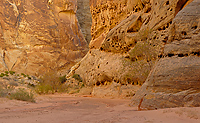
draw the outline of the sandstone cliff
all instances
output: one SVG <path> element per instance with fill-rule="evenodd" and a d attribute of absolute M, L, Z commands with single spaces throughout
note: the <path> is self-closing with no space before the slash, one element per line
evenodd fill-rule
<path fill-rule="evenodd" d="M 54 70 L 58 71 L 63 74 L 65 74 L 67 70 L 86 54 L 88 50 L 88 45 L 80 29 L 77 19 L 76 15 L 77 7 L 77 0 L 67 0 L 65 1 L 59 0 L 2 0 L 0 2 L 0 63 L 0 71 L 11 70 L 15 71 L 19 73 L 23 72 L 32 75 L 36 75 L 38 76 L 49 70 Z"/>
<path fill-rule="evenodd" d="M 86 87 L 90 87 L 91 95 L 102 97 L 133 97 L 131 105 L 136 105 L 141 109 L 153 109 L 169 107 L 186 106 L 200 106 L 200 92 L 199 88 L 200 84 L 200 61 L 199 57 L 200 47 L 200 13 L 199 0 L 101 0 L 90 0 L 90 6 L 91 16 L 89 13 L 89 0 L 49 0 L 45 1 L 33 0 L 2 0 L 0 3 L 0 51 L 1 55 L 0 66 L 0 71 L 11 70 L 18 72 L 24 72 L 29 74 L 38 76 L 50 70 L 54 70 L 60 73 L 65 74 L 70 67 L 74 65 L 68 75 L 69 78 L 76 74 Z M 92 17 L 91 37 L 90 33 L 91 18 Z M 80 22 L 80 27 L 77 19 L 77 14 Z M 80 62 L 80 60 L 86 53 L 86 55 Z M 88 53 L 88 42 L 90 49 Z M 143 86 L 137 91 L 141 84 Z"/>
<path fill-rule="evenodd" d="M 162 58 L 158 60 L 158 62 L 150 74 L 142 88 L 137 92 L 132 101 L 132 104 L 138 104 L 140 109 L 153 109 L 170 107 L 187 106 L 200 106 L 200 46 L 200 1 L 195 0 L 188 5 L 176 15 L 176 16 L 173 20 L 172 25 L 169 31 L 169 38 L 166 45 L 165 45 Z"/>
<path fill-rule="evenodd" d="M 137 92 L 132 101 L 132 105 L 139 105 L 139 107 L 151 109 L 167 107 L 184 106 L 199 106 L 199 98 L 197 98 L 199 93 L 199 49 L 199 7 L 198 0 L 170 0 L 115 0 L 111 1 L 95 0 L 91 0 L 92 26 L 92 39 L 89 45 L 90 46 L 90 50 L 84 58 L 77 65 L 73 67 L 68 75 L 79 74 L 82 78 L 85 84 L 89 86 L 94 86 L 93 95 L 102 97 L 103 96 L 109 96 L 114 97 L 123 95 L 123 92 L 128 93 L 124 90 L 130 89 L 134 96 L 134 90 L 132 85 L 139 85 L 145 83 L 139 91 Z M 180 94 L 187 96 L 187 94 L 192 94 L 187 97 L 188 100 L 185 104 L 179 102 L 184 98 L 177 99 Z M 171 96 L 171 100 L 165 106 L 165 102 Z M 152 102 L 148 104 L 149 100 Z"/>
<path fill-rule="evenodd" d="M 86 85 L 91 86 L 95 85 L 99 86 L 104 85 L 109 85 L 114 90 L 114 94 L 111 90 L 110 94 L 112 98 L 113 97 L 121 95 L 124 91 L 120 87 L 128 84 L 132 85 L 137 84 L 141 85 L 145 80 L 151 68 L 154 61 L 150 61 L 147 63 L 146 59 L 142 59 L 136 62 L 133 62 L 125 57 L 126 55 L 128 58 L 128 54 L 124 54 L 124 52 L 119 51 L 119 53 L 112 51 L 104 51 L 103 45 L 106 40 L 107 42 L 107 37 L 112 37 L 113 39 L 117 38 L 115 43 L 112 45 L 117 47 L 118 42 L 117 39 L 124 41 L 124 36 L 119 34 L 119 38 L 116 36 L 109 36 L 113 32 L 124 32 L 117 28 L 122 25 L 127 26 L 123 29 L 127 31 L 129 26 L 136 26 L 139 19 L 138 13 L 143 12 L 143 4 L 144 4 L 148 7 L 144 7 L 148 10 L 145 12 L 150 12 L 148 9 L 150 3 L 148 0 L 147 2 L 143 1 L 143 3 L 139 0 L 134 1 L 128 1 L 124 0 L 120 1 L 119 0 L 109 1 L 100 1 L 91 1 L 91 6 L 92 20 L 93 18 L 91 31 L 92 35 L 92 39 L 90 43 L 90 47 L 91 49 L 85 57 L 75 66 L 71 70 L 69 76 L 75 74 L 79 74 L 82 78 Z M 147 47 L 148 52 L 152 47 L 148 48 L 146 43 L 141 43 L 137 48 L 142 48 Z M 152 54 L 148 54 L 150 57 L 154 55 L 154 51 Z M 117 85 L 113 87 L 114 86 L 110 83 L 114 83 Z M 134 14 L 133 9 L 136 11 L 136 15 Z M 107 49 L 113 49 L 111 47 Z M 141 49 L 141 55 L 143 52 Z M 128 87 L 122 87 L 125 88 L 130 88 Z M 133 40 L 129 42 L 134 42 Z M 94 95 L 96 92 L 93 92 Z M 120 48 L 123 49 L 124 47 Z"/>

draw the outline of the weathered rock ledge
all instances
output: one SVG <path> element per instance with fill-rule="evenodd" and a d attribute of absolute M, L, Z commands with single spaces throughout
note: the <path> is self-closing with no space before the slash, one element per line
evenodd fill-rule
<path fill-rule="evenodd" d="M 199 4 L 200 6 L 200 1 L 195 0 L 187 6 L 181 11 L 177 14 L 172 23 L 170 31 L 169 39 L 166 44 L 164 50 L 164 54 L 163 58 L 159 59 L 157 63 L 147 79 L 145 83 L 132 99 L 132 105 L 138 105 L 140 109 L 156 109 L 161 108 L 182 107 L 186 106 L 195 107 L 200 107 L 200 9 Z"/>
<path fill-rule="evenodd" d="M 165 66 L 164 62 L 160 68 L 163 72 L 171 72 L 174 78 L 173 82 L 172 80 L 164 81 L 169 75 L 164 76 L 156 83 L 165 83 L 164 86 L 168 86 L 168 82 L 172 87 L 183 88 L 183 81 L 174 85 L 175 79 L 179 78 L 179 74 L 182 75 L 179 70 L 182 65 L 185 62 L 189 60 L 195 59 L 198 65 L 199 43 L 198 35 L 193 35 L 192 33 L 198 34 L 198 26 L 199 20 L 194 20 L 198 23 L 195 25 L 190 24 L 191 17 L 194 16 L 198 18 L 195 13 L 191 13 L 183 25 L 176 25 L 175 22 L 178 16 L 180 16 L 180 10 L 191 11 L 184 7 L 193 1 L 191 0 L 133 0 L 123 1 L 115 0 L 113 1 L 91 0 L 92 25 L 92 40 L 90 43 L 90 50 L 84 58 L 76 65 L 71 70 L 69 75 L 77 74 L 81 76 L 85 85 L 94 87 L 97 92 L 102 92 L 94 94 L 97 96 L 101 96 L 111 92 L 115 93 L 111 85 L 119 84 L 119 87 L 132 85 L 143 84 L 149 75 L 150 71 L 154 70 L 153 66 L 157 66 L 161 61 L 165 60 L 166 66 Z M 184 74 L 185 75 L 192 80 L 193 77 L 186 72 L 195 67 L 194 66 L 187 68 L 183 68 Z M 176 69 L 170 69 L 168 65 L 177 63 L 175 61 L 180 61 L 180 65 L 175 65 Z M 108 83 L 110 83 L 107 90 L 101 88 Z M 198 73 L 198 67 L 191 71 Z M 136 102 L 141 101 L 141 98 L 137 98 Z M 169 90 L 171 89 L 167 87 L 165 91 Z M 177 20 L 181 24 L 183 21 Z M 138 96 L 141 97 L 138 90 Z M 177 56 L 177 60 L 173 58 Z M 193 81 L 197 81 L 195 77 Z M 184 86 L 187 86 L 187 81 Z M 134 104 L 139 105 L 139 102 Z M 188 29 L 186 31 L 186 24 Z M 189 37 L 191 33 L 193 36 Z M 190 64 L 191 61 L 186 64 Z M 109 87 L 111 91 L 109 92 Z"/>

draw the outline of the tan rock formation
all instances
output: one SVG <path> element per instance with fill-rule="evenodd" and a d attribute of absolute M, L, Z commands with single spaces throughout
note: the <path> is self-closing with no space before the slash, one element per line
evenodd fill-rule
<path fill-rule="evenodd" d="M 36 0 L 1 0 L 0 3 L 0 52 L 1 56 L 0 65 L 0 71 L 11 70 L 18 72 L 22 72 L 27 73 L 31 75 L 40 75 L 49 70 L 52 69 L 56 70 L 63 74 L 73 65 L 86 54 L 87 50 L 87 44 L 81 31 L 76 17 L 77 4 L 77 0 L 50 0 L 46 1 Z"/>
<path fill-rule="evenodd" d="M 132 62 L 129 60 L 125 59 L 122 55 L 104 52 L 100 51 L 96 49 L 97 50 L 92 49 L 94 50 L 90 50 L 88 54 L 78 63 L 74 69 L 74 73 L 78 74 L 82 77 L 84 82 L 88 85 L 90 86 L 103 84 L 104 86 L 104 82 L 115 82 L 123 84 L 134 84 L 141 83 L 141 85 L 144 80 L 145 82 L 145 76 L 147 76 L 151 68 L 151 64 L 146 64 L 146 60 L 142 60 L 137 62 Z M 131 75 L 135 74 L 134 75 L 134 76 Z"/>
<path fill-rule="evenodd" d="M 163 55 L 163 49 L 169 37 L 168 31 L 173 19 L 177 13 L 175 12 L 182 9 L 187 2 L 188 1 L 170 0 L 156 0 L 152 1 L 148 0 L 123 0 L 121 1 L 117 0 L 109 1 L 95 0 L 91 0 L 91 10 L 93 22 L 92 25 L 92 40 L 89 45 L 91 49 L 89 53 L 86 56 L 73 71 L 72 73 L 80 74 L 86 84 L 91 86 L 94 85 L 100 85 L 97 83 L 112 82 L 117 82 L 121 84 L 142 84 L 146 79 L 156 60 Z"/>
<path fill-rule="evenodd" d="M 92 17 L 93 21 L 92 28 L 92 39 L 89 45 L 91 49 L 87 55 L 76 65 L 72 68 L 68 76 L 75 74 L 79 74 L 83 79 L 86 85 L 91 86 L 97 85 L 98 86 L 104 85 L 106 83 L 111 83 L 116 82 L 121 84 L 119 85 L 134 84 L 142 84 L 147 76 L 151 68 L 153 61 L 146 64 L 146 60 L 142 59 L 141 61 L 133 63 L 130 59 L 126 59 L 123 54 L 118 54 L 110 53 L 98 50 L 102 45 L 103 42 L 110 30 L 118 24 L 124 19 L 131 15 L 132 10 L 135 9 L 135 11 L 142 11 L 142 6 L 139 0 L 134 2 L 129 0 L 130 1 L 124 1 L 115 0 L 113 1 L 90 1 Z M 94 92 L 93 90 L 93 95 L 102 97 L 103 95 L 99 95 L 100 89 L 107 90 L 100 87 L 96 87 Z M 121 92 L 117 92 L 118 96 L 122 93 Z M 129 93 L 134 93 L 131 89 Z M 132 23 L 136 24 L 134 19 Z M 142 46 L 146 44 L 141 43 Z M 128 21 L 131 21 L 130 17 Z M 132 76 L 133 74 L 134 72 L 134 76 Z"/>
<path fill-rule="evenodd" d="M 142 2 L 139 0 L 111 0 L 113 1 L 107 0 L 92 0 L 90 1 L 91 6 L 92 22 L 92 27 L 91 31 L 92 35 L 92 41 L 98 41 L 98 43 L 101 40 L 102 43 L 102 37 L 105 37 L 101 35 L 107 35 L 109 31 L 115 27 L 117 25 L 123 20 L 127 18 L 127 17 L 131 15 L 131 13 L 140 11 L 143 7 Z M 92 48 L 97 48 L 95 47 L 89 46 Z M 150 0 L 145 0 L 148 1 Z M 99 39 L 97 38 L 100 38 L 100 40 Z"/>
<path fill-rule="evenodd" d="M 140 105 L 139 109 L 153 109 L 171 107 L 176 107 L 191 106 L 193 107 L 200 106 L 200 56 L 200 11 L 200 0 L 195 0 L 187 6 L 181 11 L 177 14 L 173 21 L 172 25 L 169 32 L 169 39 L 166 44 L 164 50 L 164 58 L 160 59 L 153 70 L 150 74 L 145 83 L 138 92 L 137 92 L 132 101 L 132 105 Z"/>

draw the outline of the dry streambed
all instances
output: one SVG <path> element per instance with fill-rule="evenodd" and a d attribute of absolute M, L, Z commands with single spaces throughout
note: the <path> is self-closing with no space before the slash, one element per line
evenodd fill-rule
<path fill-rule="evenodd" d="M 137 108 L 129 106 L 130 100 L 114 99 L 104 99 L 88 97 L 80 97 L 71 95 L 61 94 L 56 94 L 54 95 L 38 96 L 36 99 L 36 103 L 32 103 L 21 101 L 14 100 L 10 100 L 6 98 L 0 98 L 0 123 L 25 123 L 23 122 L 30 123 L 36 123 L 34 122 L 43 123 L 56 123 L 54 122 L 61 123 L 77 122 L 86 123 L 117 123 L 121 122 L 126 123 L 186 123 L 190 122 L 195 123 L 200 123 L 200 108 L 185 108 L 163 109 L 147 111 L 137 111 Z"/>

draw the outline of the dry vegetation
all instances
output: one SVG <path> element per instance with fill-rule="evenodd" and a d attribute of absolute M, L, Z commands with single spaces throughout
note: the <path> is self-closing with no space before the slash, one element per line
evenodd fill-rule
<path fill-rule="evenodd" d="M 41 80 L 40 84 L 36 86 L 35 91 L 37 92 L 35 93 L 42 94 L 53 94 L 57 92 L 66 92 L 67 90 L 67 88 L 64 83 L 66 80 L 66 76 L 58 77 L 58 76 L 55 72 L 51 71 L 52 72 L 48 72 L 42 76 L 40 80 Z"/>
<path fill-rule="evenodd" d="M 1 73 L 0 76 L 0 97 L 6 97 L 10 99 L 22 100 L 23 101 L 35 102 L 35 95 L 39 94 L 40 95 L 48 94 L 61 93 L 68 93 L 70 94 L 79 93 L 80 89 L 85 86 L 84 85 L 82 81 L 82 79 L 78 74 L 74 74 L 71 79 L 71 80 L 66 82 L 66 75 L 62 76 L 57 75 L 57 72 L 55 71 L 51 71 L 46 73 L 38 79 L 38 78 L 24 74 L 25 73 L 17 74 L 13 71 L 5 71 L 5 73 Z M 39 80 L 38 81 L 36 84 L 35 80 Z"/>

